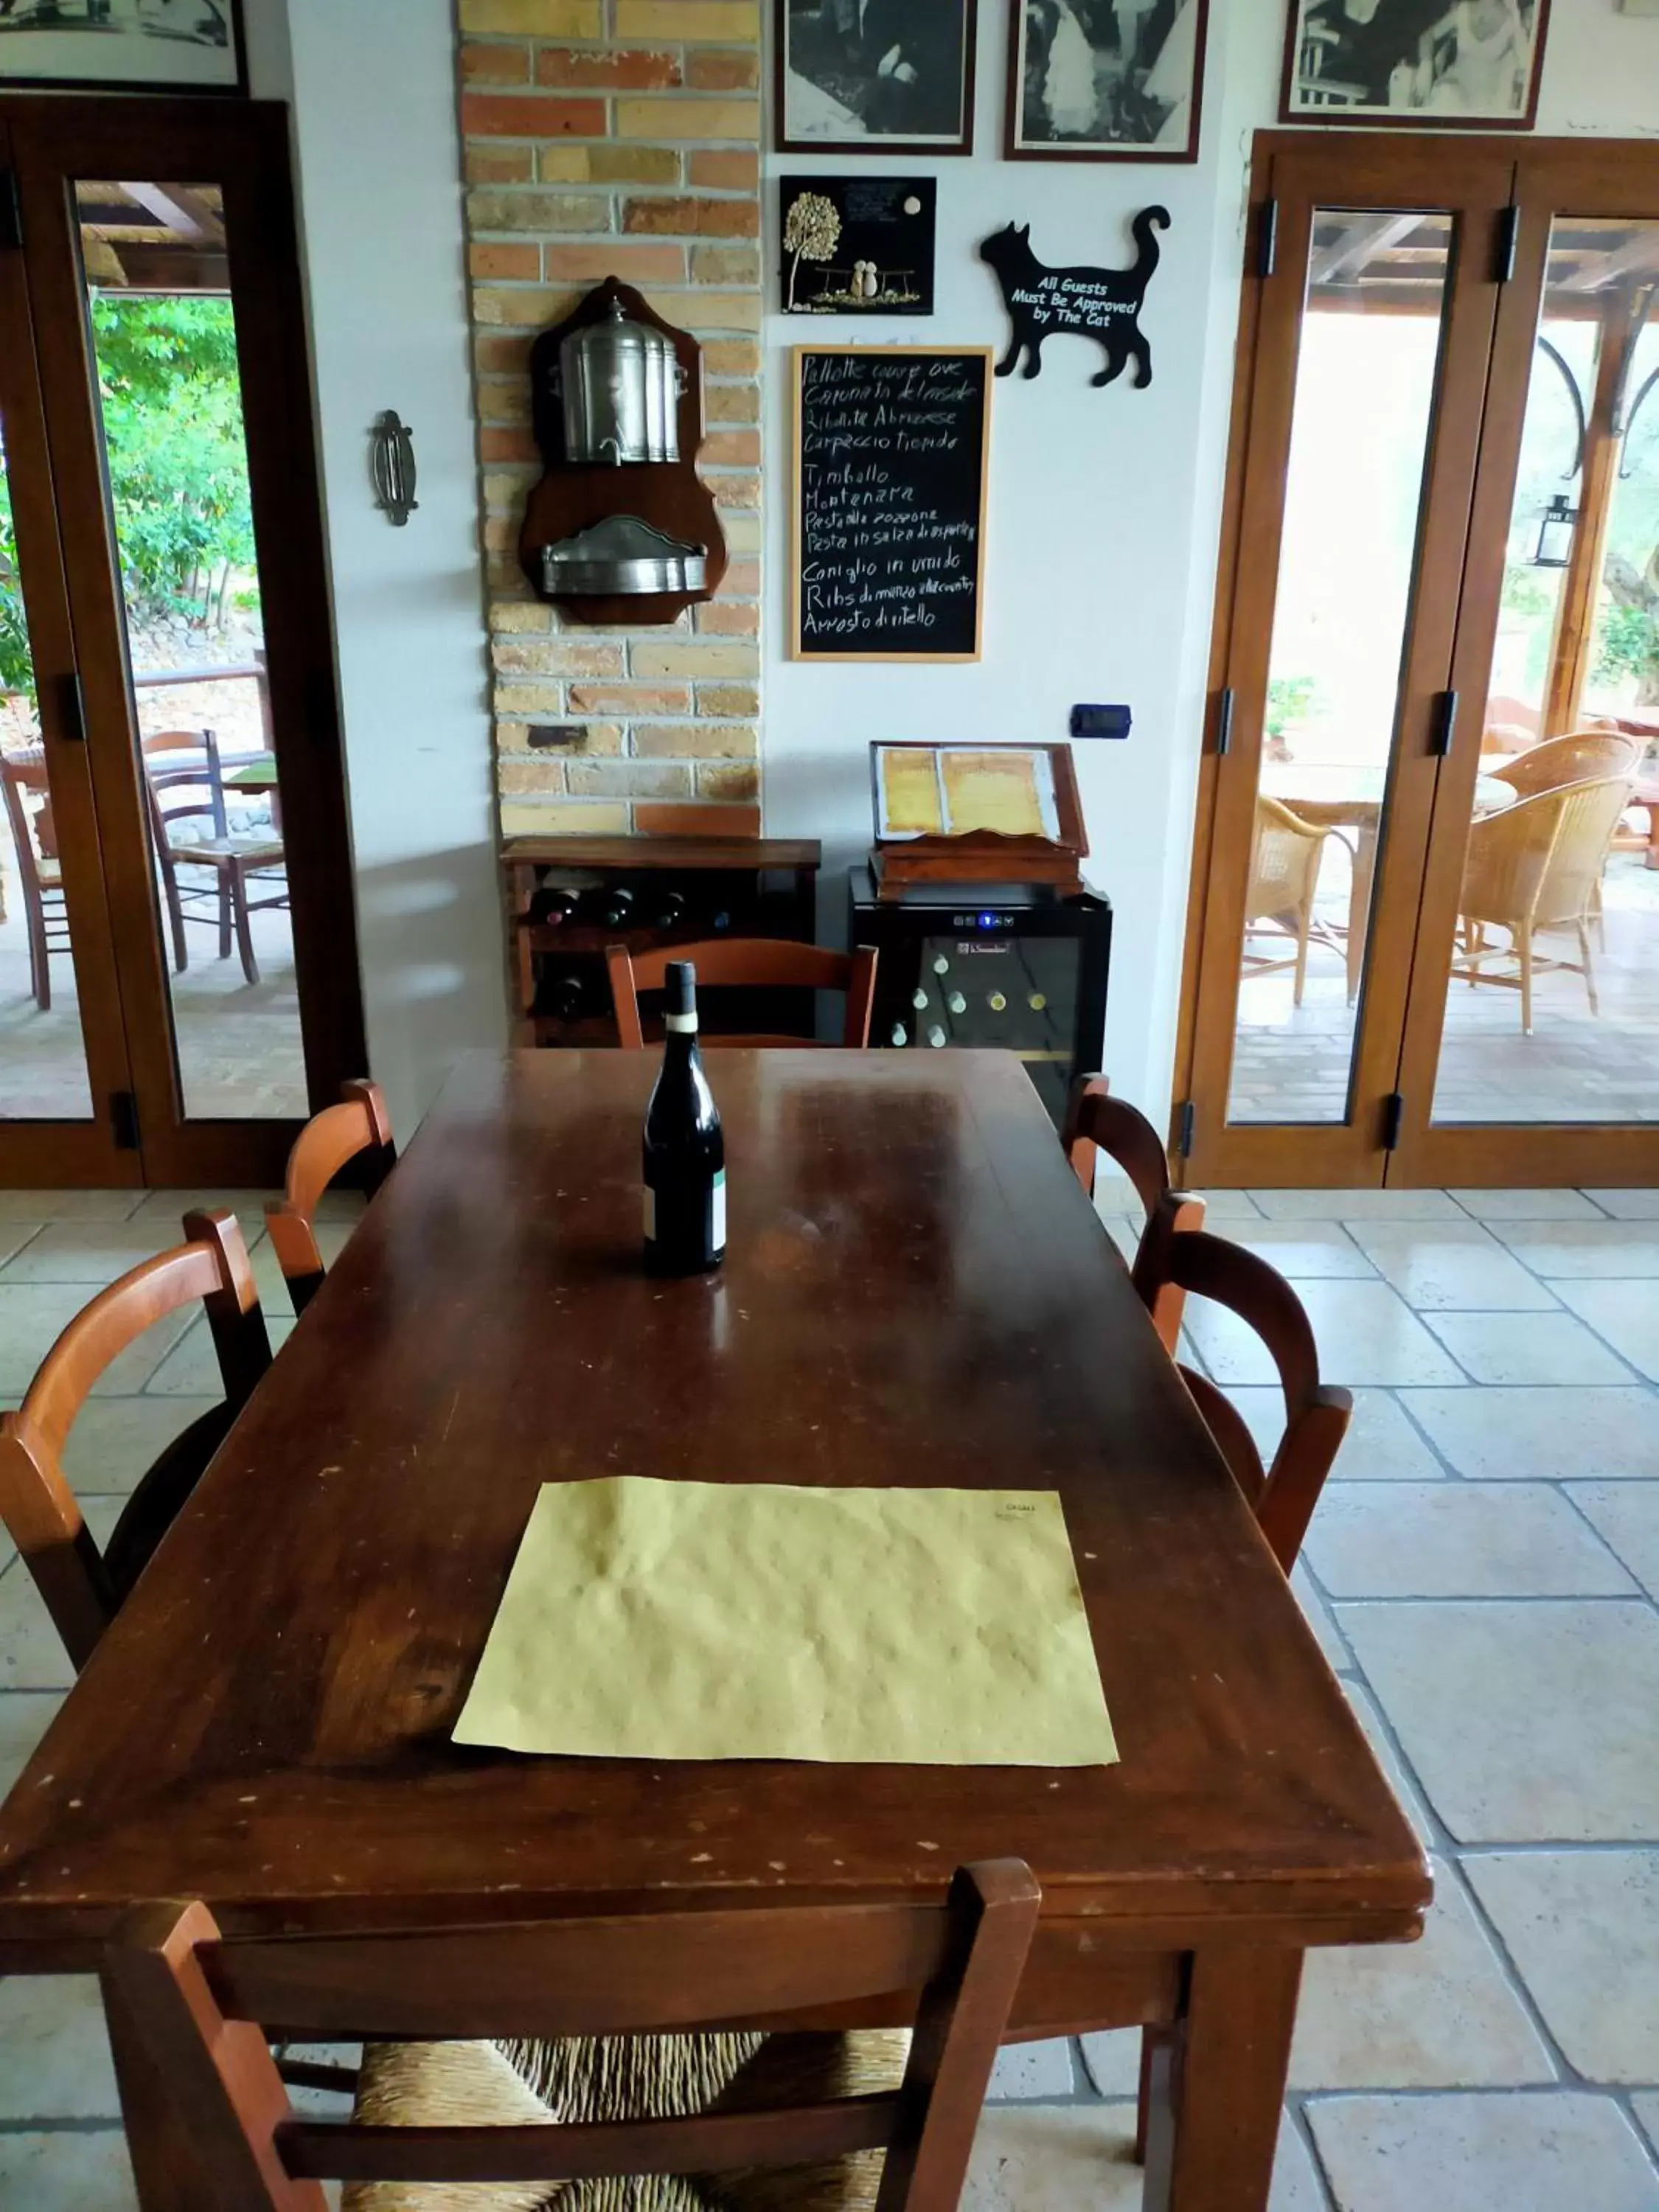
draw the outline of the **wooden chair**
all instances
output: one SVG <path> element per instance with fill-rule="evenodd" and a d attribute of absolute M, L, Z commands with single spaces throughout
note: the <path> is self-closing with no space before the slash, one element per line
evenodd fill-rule
<path fill-rule="evenodd" d="M 1102 1073 L 1080 1076 L 1073 1085 L 1062 1130 L 1062 1146 L 1086 1196 L 1094 1197 L 1097 1155 L 1103 1150 L 1127 1176 L 1144 1209 L 1145 1221 L 1131 1273 L 1134 1286 L 1146 1305 L 1166 1350 L 1174 1357 L 1179 1338 L 1185 1293 L 1168 1278 L 1163 1253 L 1171 1236 L 1202 1229 L 1206 1210 L 1203 1198 L 1173 1189 L 1166 1151 L 1152 1124 L 1133 1105 L 1110 1096 L 1109 1079 Z"/>
<path fill-rule="evenodd" d="M 256 985 L 261 979 L 251 936 L 251 912 L 289 906 L 285 877 L 279 891 L 263 898 L 253 897 L 249 884 L 285 868 L 285 847 L 275 834 L 234 834 L 229 828 L 221 759 L 214 731 L 159 732 L 142 740 L 151 832 L 169 916 L 175 966 L 180 973 L 189 965 L 185 927 L 189 921 L 216 925 L 221 960 L 230 955 L 233 930 L 246 981 Z M 175 825 L 206 817 L 212 834 L 205 838 L 180 838 Z M 179 882 L 179 869 L 199 868 L 212 876 L 212 884 L 201 890 Z M 196 795 L 164 805 L 165 793 L 182 787 Z M 212 902 L 211 911 L 202 910 L 204 900 Z"/>
<path fill-rule="evenodd" d="M 1189 1295 L 1212 1299 L 1242 1319 L 1265 1342 L 1277 1366 L 1285 1412 L 1285 1431 L 1270 1465 L 1267 1465 L 1245 1419 L 1216 1384 L 1182 1364 L 1177 1369 L 1283 1571 L 1288 1577 L 1352 1415 L 1352 1399 L 1348 1390 L 1321 1384 L 1316 1342 L 1305 1310 L 1290 1284 L 1260 1256 L 1212 1234 L 1182 1232 L 1170 1238 L 1159 1251 L 1165 1282 Z M 1152 2069 L 1164 2029 L 1144 2028 L 1134 2156 L 1145 2160 Z"/>
<path fill-rule="evenodd" d="M 1334 950 L 1342 950 L 1334 934 L 1316 926 L 1314 913 L 1321 860 L 1329 830 L 1306 822 L 1280 801 L 1258 794 L 1245 918 L 1247 939 L 1269 924 L 1294 940 L 1294 953 L 1283 958 L 1244 950 L 1243 972 L 1246 978 L 1290 969 L 1294 970 L 1293 1003 L 1303 1004 L 1310 941 L 1316 933 Z"/>
<path fill-rule="evenodd" d="M 232 1214 L 191 1212 L 183 1221 L 188 1243 L 142 1263 L 99 1295 L 64 1329 L 36 1374 L 19 1411 L 0 1416 L 0 1516 L 26 1563 L 77 1672 L 83 1665 L 271 1362 L 268 1336 L 244 1242 Z M 171 1445 L 137 1485 L 101 1555 L 89 1532 L 64 1473 L 61 1455 L 74 1422 L 96 1381 L 113 1360 L 155 1322 L 198 1299 L 205 1307 L 224 1383 L 225 1402 L 197 1420 Z"/>
<path fill-rule="evenodd" d="M 690 961 L 695 964 L 699 988 L 830 989 L 845 993 L 847 1004 L 841 1045 L 859 1049 L 867 1045 L 876 978 L 877 952 L 863 946 L 847 956 L 786 939 L 724 939 L 663 947 L 634 955 L 621 944 L 607 947 L 606 960 L 619 1042 L 623 1049 L 642 1049 L 644 1042 L 638 1006 L 638 994 L 665 989 L 666 969 L 671 962 Z M 810 1048 L 813 1041 L 804 1037 L 747 1034 L 729 1036 L 703 1035 L 705 1047 L 728 1045 Z"/>
<path fill-rule="evenodd" d="M 617 2177 L 724 2175 L 719 2203 L 852 2208 L 873 2203 L 877 2212 L 954 2212 L 983 2099 L 1036 1922 L 1041 1893 L 1023 1863 L 1003 1860 L 959 1869 L 945 1899 L 583 1919 L 422 1932 L 224 1939 L 204 1905 L 155 1905 L 133 1914 L 104 1956 L 110 2002 L 165 2078 L 177 2114 L 226 2212 L 324 2212 L 323 2178 L 345 2180 L 344 2212 L 387 2203 L 374 2182 L 520 2185 Z M 891 2012 L 894 2000 L 915 2001 L 915 2033 L 878 2087 L 848 2096 L 830 2068 L 815 2090 L 745 2094 L 744 2055 L 781 2045 L 844 2046 L 860 2038 L 743 2035 L 745 2026 L 807 2009 Z M 289 2104 L 260 2022 L 300 2036 L 369 2038 L 353 2121 L 302 2120 Z M 471 2054 L 465 2100 L 405 2101 L 390 2085 L 457 2066 L 459 2053 Z M 654 2094 L 644 2077 L 690 2045 L 714 2076 Z M 522 2186 L 464 2190 L 476 2212 L 501 2212 L 544 2200 Z M 651 2210 L 700 2198 L 641 2182 L 605 2198 Z M 526 2086 L 538 2057 L 563 2076 L 556 2109 Z M 487 2038 L 490 2043 L 377 2042 L 374 2039 Z M 409 2207 L 428 2199 L 401 2190 L 392 2201 Z M 736 2169 L 808 2168 L 783 2177 Z M 714 2021 L 720 2035 L 676 2033 Z M 507 2077 L 494 2102 L 480 2085 Z M 872 2152 L 886 2153 L 872 2190 Z"/>
<path fill-rule="evenodd" d="M 51 808 L 47 770 L 40 763 L 0 759 L 0 792 L 15 854 L 30 959 L 31 989 L 40 1012 L 50 1012 L 52 1002 L 50 957 L 72 951 L 62 875 L 50 836 Z"/>
<path fill-rule="evenodd" d="M 1592 1015 L 1600 1012 L 1589 936 L 1607 850 L 1632 793 L 1631 777 L 1615 775 L 1542 790 L 1498 814 L 1480 817 L 1471 824 L 1459 902 L 1458 942 L 1449 972 L 1474 987 L 1483 982 L 1520 990 L 1522 1034 L 1533 1034 L 1533 988 L 1535 971 L 1564 969 L 1582 974 Z M 1533 941 L 1537 930 L 1571 927 L 1577 935 L 1578 962 L 1537 954 Z M 1487 945 L 1485 931 L 1492 926 L 1504 928 L 1510 938 L 1506 946 Z M 1487 963 L 1515 962 L 1517 974 L 1486 974 Z"/>
<path fill-rule="evenodd" d="M 368 1164 L 369 1189 L 378 1189 L 396 1161 L 390 1115 L 379 1085 L 362 1078 L 345 1084 L 341 1103 L 314 1115 L 296 1140 L 289 1157 L 283 1198 L 266 1203 L 265 1216 L 270 1243 L 292 1296 L 296 1314 L 304 1311 L 325 1279 L 325 1263 L 315 1234 L 315 1212 L 322 1194 L 348 1162 L 369 1151 L 376 1156 Z"/>

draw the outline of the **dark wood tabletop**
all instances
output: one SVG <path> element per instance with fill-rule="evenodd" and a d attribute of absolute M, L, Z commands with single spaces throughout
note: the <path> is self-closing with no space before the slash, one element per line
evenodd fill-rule
<path fill-rule="evenodd" d="M 1019 1063 L 1003 1054 L 735 1051 L 713 1067 L 730 1171 L 730 1255 L 716 1276 L 664 1285 L 641 1270 L 639 1128 L 655 1055 L 554 1052 L 465 1062 L 335 1267 L 0 1812 L 0 1953 L 15 1965 L 79 1966 L 134 1899 L 202 1897 L 228 1931 L 361 1927 L 787 1897 L 791 1902 L 938 1891 L 958 1863 L 1018 1854 L 1042 1881 L 1044 1919 L 1015 2017 L 1025 2033 L 1176 2018 L 1207 1985 L 1218 2020 L 1245 1960 L 1256 2041 L 1286 2042 L 1304 1946 L 1410 1937 L 1431 1894 L 1425 1862 L 1301 1614 L 1072 1173 Z M 725 1480 L 1053 1487 L 1061 1493 L 1122 1760 L 1109 1769 L 930 1768 L 540 1759 L 455 1747 L 449 1740 L 539 1483 L 623 1473 Z M 1171 2204 L 1254 2204 L 1194 2188 Z"/>

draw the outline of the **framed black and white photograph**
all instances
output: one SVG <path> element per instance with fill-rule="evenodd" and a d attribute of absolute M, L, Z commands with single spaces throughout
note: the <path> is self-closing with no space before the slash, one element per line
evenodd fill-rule
<path fill-rule="evenodd" d="M 878 151 L 911 148 L 940 155 L 968 154 L 972 145 L 975 0 L 775 0 L 776 143 L 783 151 Z"/>
<path fill-rule="evenodd" d="M 236 93 L 247 91 L 240 0 L 0 0 L 0 90 L 27 86 L 80 86 L 99 89 Z"/>
<path fill-rule="evenodd" d="M 1286 120 L 1480 129 L 1530 129 L 1534 125 L 1550 0 L 1291 0 L 1280 117 Z"/>
<path fill-rule="evenodd" d="M 1009 159 L 1194 161 L 1198 153 L 1208 0 L 1012 0 L 1005 152 Z"/>
<path fill-rule="evenodd" d="M 780 179 L 781 300 L 784 313 L 799 315 L 861 314 L 925 316 L 933 313 L 936 180 L 931 178 L 791 175 Z"/>

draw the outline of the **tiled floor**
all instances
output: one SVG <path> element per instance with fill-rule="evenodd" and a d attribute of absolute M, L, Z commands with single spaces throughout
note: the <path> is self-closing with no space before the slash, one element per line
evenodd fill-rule
<path fill-rule="evenodd" d="M 1218 1193 L 1213 1225 L 1262 1251 L 1297 1282 L 1316 1320 L 1326 1378 L 1356 1387 L 1359 1413 L 1310 1535 L 1296 1585 L 1328 1656 L 1436 1863 L 1438 1890 L 1425 1938 L 1414 1948 L 1316 1955 L 1307 1972 L 1272 2212 L 1659 2212 L 1659 1193 Z M 106 2049 L 89 1984 L 0 1983 L 0 2204 L 40 2212 L 131 2212 Z M 1128 2161 L 1134 2039 L 1115 2034 L 1009 2051 L 976 2149 L 968 2212 L 1135 2212 L 1140 2177 Z M 16 1395 L 64 1315 L 174 1228 L 183 1196 L 83 1194 L 37 1200 L 0 1191 L 0 1404 Z M 201 1403 L 200 1324 L 128 1365 L 76 1429 L 70 1463 L 94 1526 L 107 1525 L 134 1474 Z M 0 1551 L 0 1788 L 17 1770 L 57 1705 L 69 1673 L 21 1568 Z M 1242 1339 L 1194 1311 L 1190 1337 L 1264 1439 L 1273 1437 L 1277 1397 Z M 287 1310 L 268 1252 L 254 1253 L 273 1317 Z"/>

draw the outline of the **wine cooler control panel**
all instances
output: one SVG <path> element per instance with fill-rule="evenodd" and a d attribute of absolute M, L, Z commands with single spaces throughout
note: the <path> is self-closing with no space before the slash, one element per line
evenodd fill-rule
<path fill-rule="evenodd" d="M 890 1048 L 999 1048 L 1018 1053 L 1058 1124 L 1073 1075 L 1098 1067 L 1102 1057 L 1111 922 L 1109 904 L 1097 896 L 1058 899 L 1038 893 L 988 895 L 970 904 L 959 887 L 918 888 L 900 902 L 878 902 L 867 869 L 853 870 L 849 887 L 850 943 L 872 945 L 879 954 L 872 1044 Z"/>

